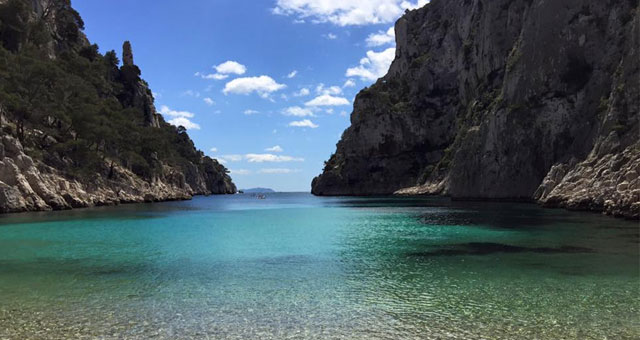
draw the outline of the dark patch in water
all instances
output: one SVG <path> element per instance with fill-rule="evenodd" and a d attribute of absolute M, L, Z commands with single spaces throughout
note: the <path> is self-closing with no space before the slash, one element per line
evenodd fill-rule
<path fill-rule="evenodd" d="M 455 248 L 445 248 L 433 251 L 410 253 L 409 256 L 414 257 L 450 256 L 469 255 L 489 255 L 499 253 L 524 253 L 561 254 L 593 253 L 594 249 L 580 247 L 568 246 L 562 246 L 558 248 L 542 247 L 523 247 L 504 244 L 484 242 L 472 242 L 452 246 Z"/>
<path fill-rule="evenodd" d="M 633 233 L 625 234 L 621 234 L 620 237 L 625 238 L 630 238 L 639 239 L 640 237 L 640 232 L 635 232 Z"/>
<path fill-rule="evenodd" d="M 595 228 L 598 228 L 596 229 L 615 230 L 636 230 L 639 228 L 636 226 L 631 226 L 611 225 L 601 225 Z"/>
<path fill-rule="evenodd" d="M 312 262 L 312 257 L 305 255 L 284 255 L 286 256 L 269 257 L 263 258 L 258 260 L 258 262 L 266 264 L 274 265 L 285 264 L 301 264 L 308 263 Z"/>
<path fill-rule="evenodd" d="M 124 267 L 125 268 L 110 268 L 98 269 L 92 272 L 89 272 L 89 275 L 104 276 L 123 275 L 128 274 L 132 274 L 138 271 L 137 269 L 128 268 Z"/>

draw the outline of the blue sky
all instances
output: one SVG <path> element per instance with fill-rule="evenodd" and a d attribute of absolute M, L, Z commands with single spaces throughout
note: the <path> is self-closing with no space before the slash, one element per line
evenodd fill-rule
<path fill-rule="evenodd" d="M 324 162 L 335 150 L 335 144 L 348 126 L 354 97 L 359 90 L 373 83 L 377 77 L 384 75 L 394 55 L 393 23 L 406 9 L 425 4 L 424 0 L 317 0 L 192 0 L 179 2 L 150 0 L 95 0 L 72 2 L 85 21 L 85 32 L 91 41 L 98 44 L 102 52 L 115 49 L 120 57 L 123 40 L 132 41 L 135 63 L 140 66 L 143 78 L 149 83 L 156 99 L 156 106 L 168 121 L 186 126 L 197 147 L 212 157 L 219 159 L 230 169 L 232 178 L 239 188 L 268 187 L 281 191 L 309 191 L 312 178 L 321 172 Z"/>

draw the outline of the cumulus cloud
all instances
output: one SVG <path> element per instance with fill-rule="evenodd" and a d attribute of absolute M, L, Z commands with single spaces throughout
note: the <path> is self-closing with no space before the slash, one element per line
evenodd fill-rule
<path fill-rule="evenodd" d="M 250 115 L 257 114 L 260 112 L 255 110 L 249 109 L 248 109 L 243 112 L 246 115 Z"/>
<path fill-rule="evenodd" d="M 211 98 L 207 97 L 202 100 L 208 105 L 211 106 L 215 104 L 215 103 Z"/>
<path fill-rule="evenodd" d="M 286 87 L 286 85 L 277 83 L 275 80 L 268 76 L 263 75 L 258 77 L 252 77 L 238 78 L 228 82 L 223 90 L 223 94 L 242 94 L 247 95 L 254 92 L 259 94 L 261 97 L 265 98 L 269 97 L 269 94 L 280 90 Z"/>
<path fill-rule="evenodd" d="M 307 88 L 303 88 L 293 94 L 295 95 L 293 96 L 299 97 L 306 96 L 310 94 L 310 90 Z"/>
<path fill-rule="evenodd" d="M 176 126 L 181 126 L 188 130 L 199 130 L 200 126 L 197 124 L 184 117 L 176 117 L 178 118 L 171 119 L 167 121 L 170 124 Z"/>
<path fill-rule="evenodd" d="M 313 116 L 313 113 L 310 109 L 297 106 L 293 106 L 285 109 L 282 112 L 283 115 L 288 116 L 302 117 Z"/>
<path fill-rule="evenodd" d="M 366 57 L 360 60 L 360 65 L 355 67 L 349 68 L 346 72 L 346 77 L 358 77 L 365 81 L 374 81 L 386 74 L 395 56 L 395 47 L 391 47 L 381 52 L 368 51 Z"/>
<path fill-rule="evenodd" d="M 284 151 L 283 148 L 278 145 L 275 145 L 275 146 L 268 148 L 265 149 L 265 151 L 270 152 L 282 152 Z"/>
<path fill-rule="evenodd" d="M 162 105 L 160 109 L 160 113 L 164 116 L 167 117 L 176 117 L 193 118 L 194 114 L 190 112 L 184 111 L 179 111 L 170 109 L 167 105 Z"/>
<path fill-rule="evenodd" d="M 169 106 L 164 105 L 160 107 L 160 112 L 164 117 L 171 118 L 166 122 L 175 126 L 182 126 L 187 129 L 190 130 L 190 129 L 199 130 L 200 126 L 189 119 L 195 116 L 192 112 L 173 110 L 168 107 Z"/>
<path fill-rule="evenodd" d="M 305 103 L 306 106 L 334 106 L 349 105 L 350 103 L 346 98 L 333 96 L 326 94 L 325 95 L 321 95 Z"/>
<path fill-rule="evenodd" d="M 245 66 L 235 61 L 227 61 L 225 62 L 220 64 L 214 67 L 219 74 L 232 74 L 241 75 L 245 73 L 247 69 Z"/>
<path fill-rule="evenodd" d="M 288 126 L 293 127 L 305 127 L 312 128 L 314 129 L 319 127 L 319 125 L 314 124 L 311 120 L 307 119 L 303 120 L 290 122 Z"/>
<path fill-rule="evenodd" d="M 320 83 L 316 88 L 316 93 L 322 95 L 338 95 L 342 93 L 342 89 L 338 86 L 333 86 L 327 87 L 322 83 Z"/>
<path fill-rule="evenodd" d="M 263 174 L 284 174 L 297 173 L 301 171 L 298 169 L 278 168 L 265 168 L 259 170 L 258 173 Z"/>
<path fill-rule="evenodd" d="M 407 9 L 412 9 L 426 4 L 429 0 L 325 0 L 321 1 L 315 0 L 277 0 L 276 6 L 273 10 L 273 13 L 278 15 L 293 16 L 299 21 L 309 18 L 314 22 L 329 22 L 333 24 L 341 26 L 379 24 L 392 22 L 400 16 Z"/>
<path fill-rule="evenodd" d="M 366 40 L 367 45 L 373 47 L 396 43 L 395 42 L 395 32 L 394 27 L 390 27 L 386 32 L 380 31 L 377 33 L 370 34 Z"/>
<path fill-rule="evenodd" d="M 330 40 L 334 40 L 337 39 L 337 35 L 336 35 L 332 33 L 327 33 L 329 34 L 325 35 L 326 38 Z"/>
<path fill-rule="evenodd" d="M 343 88 L 354 87 L 356 86 L 356 84 L 354 80 L 353 79 L 349 79 L 344 83 Z"/>
<path fill-rule="evenodd" d="M 298 71 L 296 70 L 293 71 L 287 75 L 287 78 L 291 79 L 295 77 L 297 75 Z"/>
<path fill-rule="evenodd" d="M 251 163 L 277 162 L 302 162 L 305 160 L 302 158 L 300 158 L 289 156 L 278 155 L 266 153 L 264 154 L 246 154 L 245 157 L 246 160 Z"/>

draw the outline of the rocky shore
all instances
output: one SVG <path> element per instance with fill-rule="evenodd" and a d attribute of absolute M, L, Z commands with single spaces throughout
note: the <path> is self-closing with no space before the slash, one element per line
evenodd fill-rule
<path fill-rule="evenodd" d="M 98 174 L 89 182 L 69 178 L 52 167 L 36 161 L 26 154 L 20 142 L 15 138 L 6 135 L 1 138 L 0 149 L 0 213 L 35 211 L 58 210 L 130 203 L 152 202 L 190 199 L 195 195 L 207 195 L 217 193 L 233 194 L 237 190 L 227 177 L 216 178 L 215 174 L 202 174 L 196 171 L 186 174 L 181 171 L 165 165 L 162 174 L 151 181 L 146 181 L 118 165 L 114 166 L 112 178 L 107 179 Z"/>

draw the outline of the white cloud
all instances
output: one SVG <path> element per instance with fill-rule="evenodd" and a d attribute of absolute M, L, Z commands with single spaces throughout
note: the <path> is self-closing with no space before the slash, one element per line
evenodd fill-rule
<path fill-rule="evenodd" d="M 349 79 L 344 83 L 343 88 L 351 87 L 355 87 L 356 85 L 355 81 L 353 79 Z"/>
<path fill-rule="evenodd" d="M 336 35 L 332 33 L 327 33 L 329 34 L 325 35 L 326 38 L 330 40 L 334 40 L 337 39 L 337 35 Z"/>
<path fill-rule="evenodd" d="M 297 173 L 301 171 L 298 169 L 278 168 L 267 168 L 263 169 L 260 169 L 258 172 L 261 174 L 284 174 Z"/>
<path fill-rule="evenodd" d="M 351 103 L 345 98 L 341 97 L 337 97 L 326 94 L 317 97 L 305 103 L 306 106 L 335 106 L 348 105 Z"/>
<path fill-rule="evenodd" d="M 276 6 L 273 10 L 274 14 L 290 16 L 294 16 L 297 20 L 303 20 L 306 18 L 311 18 L 313 22 L 329 22 L 339 26 L 358 25 L 389 23 L 394 21 L 401 16 L 405 9 L 411 9 L 426 4 L 428 0 L 343 0 L 277 0 Z"/>
<path fill-rule="evenodd" d="M 287 75 L 287 78 L 292 79 L 290 78 L 294 78 L 297 75 L 298 71 L 296 70 L 293 71 Z"/>
<path fill-rule="evenodd" d="M 307 88 L 303 88 L 298 91 L 299 92 L 294 93 L 294 96 L 299 97 L 306 96 L 310 94 L 310 90 Z"/>
<path fill-rule="evenodd" d="M 241 75 L 245 73 L 247 69 L 245 66 L 235 61 L 227 61 L 214 67 L 219 74 L 232 74 Z"/>
<path fill-rule="evenodd" d="M 215 153 L 219 151 L 218 150 L 216 147 L 212 147 L 210 150 L 210 151 Z"/>
<path fill-rule="evenodd" d="M 257 114 L 260 112 L 255 110 L 249 109 L 248 109 L 243 112 L 246 115 L 250 115 Z"/>
<path fill-rule="evenodd" d="M 385 45 L 390 44 L 395 44 L 395 32 L 394 27 L 390 27 L 386 32 L 380 31 L 377 33 L 370 34 L 366 40 L 367 45 L 373 47 Z"/>
<path fill-rule="evenodd" d="M 243 156 L 241 155 L 235 154 L 231 154 L 229 155 L 225 155 L 217 157 L 226 161 L 233 162 L 238 162 L 242 160 L 243 158 Z"/>
<path fill-rule="evenodd" d="M 290 156 L 284 156 L 271 154 L 265 153 L 267 154 L 246 154 L 245 157 L 246 160 L 251 163 L 277 162 L 302 162 L 305 160 L 302 158 L 298 158 Z"/>
<path fill-rule="evenodd" d="M 226 84 L 223 93 L 227 94 L 231 93 L 236 94 L 242 94 L 247 95 L 253 92 L 257 93 L 264 98 L 268 98 L 270 93 L 278 91 L 286 87 L 286 85 L 280 84 L 270 77 L 263 75 L 258 77 L 254 77 L 238 78 L 231 81 Z"/>
<path fill-rule="evenodd" d="M 215 103 L 211 98 L 207 97 L 202 100 L 208 105 L 211 106 L 215 104 Z"/>
<path fill-rule="evenodd" d="M 283 148 L 278 145 L 268 148 L 266 148 L 265 151 L 270 152 L 282 152 L 284 151 Z"/>
<path fill-rule="evenodd" d="M 349 68 L 346 72 L 346 77 L 359 77 L 363 80 L 368 81 L 374 81 L 386 74 L 395 56 L 395 47 L 391 47 L 381 52 L 368 51 L 366 57 L 361 59 L 359 66 Z"/>
<path fill-rule="evenodd" d="M 322 95 L 338 95 L 342 93 L 342 89 L 338 86 L 333 86 L 327 87 L 322 83 L 320 83 L 316 88 L 316 93 Z"/>
<path fill-rule="evenodd" d="M 290 122 L 288 126 L 293 127 L 305 127 L 312 128 L 314 129 L 319 127 L 319 125 L 314 124 L 311 120 L 307 119 L 303 120 Z"/>
<path fill-rule="evenodd" d="M 188 130 L 192 129 L 199 130 L 200 126 L 189 119 L 195 116 L 193 113 L 185 111 L 179 111 L 170 109 L 168 106 L 164 105 L 160 107 L 160 113 L 166 117 L 174 117 L 166 122 L 172 125 L 177 126 L 182 126 Z"/>
<path fill-rule="evenodd" d="M 313 116 L 313 113 L 310 109 L 297 106 L 293 106 L 285 109 L 282 112 L 283 115 L 288 116 L 302 117 Z"/>
<path fill-rule="evenodd" d="M 170 124 L 176 126 L 181 126 L 187 129 L 188 130 L 194 129 L 195 130 L 199 130 L 200 128 L 199 124 L 194 123 L 187 118 L 183 117 L 179 117 L 166 121 Z"/>
<path fill-rule="evenodd" d="M 179 111 L 170 109 L 167 105 L 162 105 L 160 109 L 160 113 L 164 116 L 175 117 L 194 118 L 194 114 L 190 112 L 184 111 Z"/>
<path fill-rule="evenodd" d="M 235 170 L 231 169 L 229 170 L 232 175 L 250 175 L 252 171 L 244 169 L 239 169 Z"/>
<path fill-rule="evenodd" d="M 224 74 L 214 73 L 216 74 L 203 74 L 199 72 L 195 72 L 197 73 L 193 74 L 197 77 L 201 77 L 202 79 L 215 80 L 222 80 L 228 78 L 228 75 Z"/>

